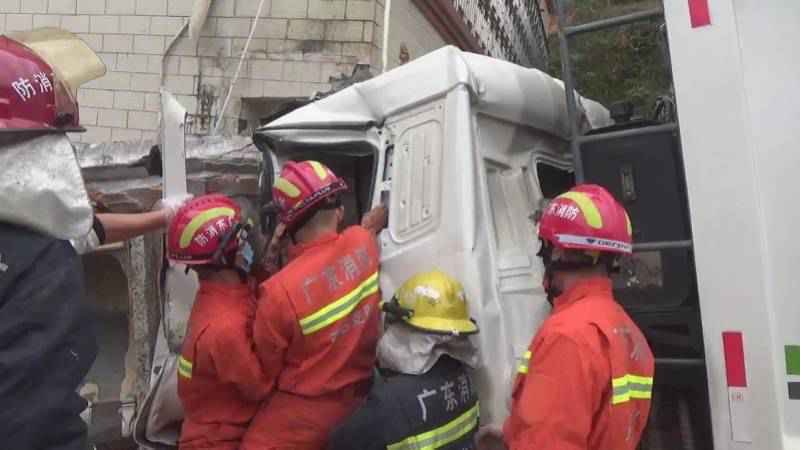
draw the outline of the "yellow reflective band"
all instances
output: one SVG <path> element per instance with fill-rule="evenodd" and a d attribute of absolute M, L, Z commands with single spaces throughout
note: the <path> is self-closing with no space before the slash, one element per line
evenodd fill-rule
<path fill-rule="evenodd" d="M 327 171 L 324 166 L 320 163 L 316 161 L 308 161 L 309 163 L 312 167 L 317 175 L 320 179 L 320 180 L 324 180 L 326 179 L 328 175 Z"/>
<path fill-rule="evenodd" d="M 599 211 L 591 198 L 586 194 L 579 192 L 568 192 L 559 196 L 558 198 L 565 198 L 571 200 L 577 204 L 581 211 L 588 225 L 595 229 L 599 229 L 603 227 L 603 221 Z"/>
<path fill-rule="evenodd" d="M 476 429 L 478 424 L 479 414 L 479 405 L 476 401 L 476 404 L 466 412 L 457 418 L 438 428 L 418 435 L 409 437 L 399 442 L 387 446 L 387 450 L 434 450 L 445 446 L 463 437 L 468 433 Z"/>
<path fill-rule="evenodd" d="M 526 351 L 522 360 L 518 368 L 518 373 L 523 374 L 528 374 L 529 364 L 532 354 L 530 351 Z"/>
<path fill-rule="evenodd" d="M 378 272 L 376 271 L 357 287 L 344 296 L 312 314 L 304 318 L 299 321 L 303 334 L 308 335 L 312 334 L 334 323 L 350 314 L 360 303 L 365 298 L 378 292 Z"/>
<path fill-rule="evenodd" d="M 192 362 L 186 359 L 181 355 L 178 360 L 178 369 L 179 375 L 185 378 L 190 379 L 192 378 L 192 369 L 193 365 Z"/>
<path fill-rule="evenodd" d="M 203 225 L 209 221 L 222 217 L 231 217 L 235 216 L 235 212 L 232 208 L 224 207 L 220 207 L 210 209 L 194 217 L 180 235 L 180 248 L 185 248 L 189 246 L 197 230 Z"/>
<path fill-rule="evenodd" d="M 275 182 L 274 187 L 288 196 L 294 198 L 298 197 L 301 193 L 299 189 L 292 183 L 282 177 L 278 177 Z"/>
<path fill-rule="evenodd" d="M 629 374 L 626 374 L 621 377 L 612 379 L 612 404 L 615 405 L 638 399 L 644 400 L 651 399 L 652 395 L 653 378 Z"/>

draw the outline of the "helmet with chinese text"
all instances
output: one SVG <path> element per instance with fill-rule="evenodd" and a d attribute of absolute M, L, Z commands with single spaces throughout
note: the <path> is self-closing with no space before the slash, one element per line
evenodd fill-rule
<path fill-rule="evenodd" d="M 168 228 L 167 241 L 168 259 L 174 262 L 190 265 L 209 264 L 215 262 L 215 257 L 222 255 L 230 257 L 235 254 L 239 247 L 240 241 L 238 235 L 241 228 L 241 210 L 238 204 L 230 198 L 221 194 L 209 194 L 192 199 L 184 204 L 176 213 Z"/>
<path fill-rule="evenodd" d="M 79 111 L 76 93 L 80 84 L 105 74 L 105 67 L 97 55 L 76 36 L 66 31 L 53 28 L 45 28 L 0 36 L 0 132 L 69 132 L 84 131 L 79 124 Z"/>
<path fill-rule="evenodd" d="M 556 248 L 620 254 L 630 254 L 632 250 L 632 228 L 630 219 L 623 206 L 603 187 L 590 184 L 584 184 L 575 187 L 567 192 L 558 196 L 548 204 L 539 223 L 538 237 Z"/>
<path fill-rule="evenodd" d="M 316 208 L 332 206 L 339 206 L 335 200 L 338 193 L 347 189 L 347 184 L 325 165 L 316 161 L 303 161 L 299 162 L 289 161 L 283 167 L 280 175 L 276 180 L 273 186 L 273 198 L 279 209 L 279 220 L 290 229 L 294 227 Z"/>

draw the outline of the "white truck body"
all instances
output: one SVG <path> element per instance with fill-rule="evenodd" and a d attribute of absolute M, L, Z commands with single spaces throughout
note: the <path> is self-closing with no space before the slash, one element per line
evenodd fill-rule
<path fill-rule="evenodd" d="M 800 75 L 800 53 L 796 44 L 800 34 L 800 1 L 712 0 L 705 2 L 664 1 L 679 119 L 695 254 L 700 306 L 706 355 L 715 450 L 800 450 L 800 400 L 790 399 L 790 383 L 800 381 L 800 376 L 793 368 L 793 346 L 800 344 L 800 302 L 796 296 L 800 289 L 800 242 L 797 238 L 800 225 L 800 211 L 794 199 L 798 191 L 796 175 L 800 169 L 800 103 L 797 92 Z M 742 333 L 747 387 L 729 388 L 722 335 L 725 331 Z M 709 8 L 710 25 L 693 27 L 691 17 L 699 11 L 689 9 L 689 5 Z"/>
<path fill-rule="evenodd" d="M 543 198 L 538 179 L 537 163 L 568 171 L 572 165 L 565 136 L 569 133 L 563 83 L 537 70 L 523 68 L 510 63 L 445 47 L 378 77 L 353 86 L 294 111 L 268 124 L 257 132 L 256 141 L 262 140 L 279 161 L 308 157 L 331 151 L 346 153 L 360 142 L 370 143 L 362 152 L 374 152 L 375 164 L 372 204 L 389 203 L 389 227 L 381 233 L 381 289 L 384 300 L 389 300 L 400 284 L 417 272 L 439 268 L 462 280 L 468 296 L 470 311 L 482 330 L 475 338 L 481 351 L 482 366 L 478 373 L 483 423 L 501 423 L 508 413 L 513 377 L 536 329 L 550 311 L 540 282 L 543 270 L 536 255 L 539 246 L 532 216 Z M 596 102 L 581 98 L 583 128 L 610 124 L 608 112 Z"/>

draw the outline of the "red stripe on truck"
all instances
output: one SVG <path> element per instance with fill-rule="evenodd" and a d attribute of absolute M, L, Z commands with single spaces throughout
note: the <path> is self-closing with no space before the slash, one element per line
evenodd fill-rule
<path fill-rule="evenodd" d="M 741 332 L 722 332 L 726 370 L 727 381 L 728 387 L 747 387 L 744 353 L 743 348 L 743 336 Z"/>
<path fill-rule="evenodd" d="M 706 26 L 711 24 L 708 0 L 689 0 L 689 9 L 692 28 Z"/>

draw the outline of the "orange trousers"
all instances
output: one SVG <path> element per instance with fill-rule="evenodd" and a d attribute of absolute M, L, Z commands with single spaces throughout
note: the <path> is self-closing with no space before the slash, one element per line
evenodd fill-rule
<path fill-rule="evenodd" d="M 349 417 L 362 403 L 368 394 L 371 382 L 363 382 L 337 392 L 315 397 L 301 396 L 277 390 L 263 403 L 243 439 L 240 450 L 324 450 L 327 445 L 328 436 L 333 429 Z"/>

